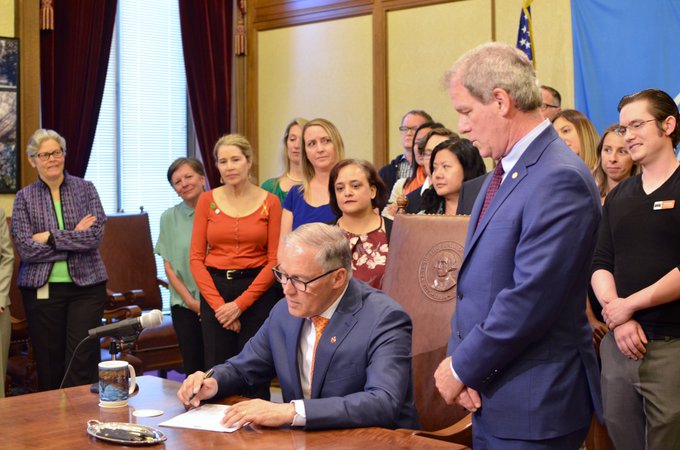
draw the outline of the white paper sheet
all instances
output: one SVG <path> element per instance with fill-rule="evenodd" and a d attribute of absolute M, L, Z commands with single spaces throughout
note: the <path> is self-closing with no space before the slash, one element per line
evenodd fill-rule
<path fill-rule="evenodd" d="M 237 430 L 237 427 L 226 427 L 220 423 L 225 411 L 230 407 L 228 405 L 210 404 L 204 404 L 196 408 L 192 409 L 171 419 L 159 424 L 159 426 L 194 429 L 201 430 L 223 432 L 233 432 Z"/>

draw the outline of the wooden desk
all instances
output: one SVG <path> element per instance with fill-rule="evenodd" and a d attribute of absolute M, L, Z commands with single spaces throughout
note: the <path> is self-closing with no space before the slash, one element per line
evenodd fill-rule
<path fill-rule="evenodd" d="M 107 409 L 98 407 L 98 396 L 89 391 L 89 385 L 0 399 L 0 428 L 2 432 L 2 447 L 9 449 L 73 449 L 92 448 L 113 450 L 116 446 L 89 436 L 86 431 L 88 420 L 95 419 L 105 422 L 128 422 L 157 427 L 168 437 L 163 448 L 170 449 L 212 448 L 247 449 L 386 449 L 462 449 L 466 447 L 380 428 L 371 428 L 323 431 L 309 431 L 285 429 L 269 429 L 255 430 L 248 428 L 231 433 L 225 433 L 158 427 L 158 423 L 162 422 L 184 412 L 184 408 L 175 396 L 179 383 L 151 376 L 140 376 L 137 380 L 140 387 L 139 392 L 131 398 L 128 407 Z M 163 415 L 151 418 L 137 418 L 131 413 L 140 409 L 159 409 L 164 411 Z"/>

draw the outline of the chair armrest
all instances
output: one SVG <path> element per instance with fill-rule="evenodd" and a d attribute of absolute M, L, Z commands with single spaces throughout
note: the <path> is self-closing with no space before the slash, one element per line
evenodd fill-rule
<path fill-rule="evenodd" d="M 23 342 L 29 339 L 27 319 L 18 319 L 10 315 L 11 329 L 11 335 L 10 342 Z"/>
<path fill-rule="evenodd" d="M 125 297 L 123 293 L 114 292 L 107 290 L 107 302 L 104 309 L 113 309 L 117 308 L 121 306 L 126 306 L 130 304 Z"/>
<path fill-rule="evenodd" d="M 468 414 L 453 425 L 437 431 L 428 431 L 404 429 L 398 429 L 397 431 L 409 434 L 455 443 L 469 447 L 472 447 L 472 414 Z"/>
<path fill-rule="evenodd" d="M 130 305 L 135 304 L 143 304 L 146 296 L 144 291 L 139 289 L 134 289 L 125 292 L 124 295 L 127 301 Z"/>
<path fill-rule="evenodd" d="M 106 323 L 111 323 L 115 321 L 123 320 L 129 318 L 137 317 L 141 316 L 142 311 L 140 307 L 136 305 L 126 305 L 128 306 L 123 306 L 112 309 L 105 309 L 103 314 L 103 318 Z"/>

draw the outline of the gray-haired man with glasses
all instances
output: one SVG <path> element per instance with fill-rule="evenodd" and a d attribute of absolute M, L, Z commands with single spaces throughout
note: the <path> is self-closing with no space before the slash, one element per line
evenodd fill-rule
<path fill-rule="evenodd" d="M 399 127 L 401 142 L 403 149 L 403 153 L 399 155 L 386 165 L 379 169 L 379 174 L 387 188 L 387 193 L 391 192 L 396 181 L 401 178 L 408 178 L 411 174 L 413 161 L 411 159 L 412 145 L 416 129 L 424 123 L 433 121 L 432 117 L 426 112 L 422 110 L 410 110 L 403 116 Z"/>
<path fill-rule="evenodd" d="M 273 403 L 258 399 L 241 402 L 228 409 L 222 421 L 225 426 L 242 426 L 248 423 L 274 427 L 290 425 L 315 429 L 377 426 L 391 428 L 419 428 L 414 402 L 411 369 L 411 320 L 399 305 L 383 293 L 351 277 L 351 255 L 346 237 L 339 228 L 319 223 L 302 225 L 285 237 L 279 265 L 274 268 L 276 279 L 282 283 L 285 296 L 272 310 L 268 319 L 239 355 L 214 368 L 214 376 L 206 379 L 201 371 L 186 378 L 177 395 L 186 406 L 198 406 L 201 400 L 241 393 L 249 386 L 263 384 L 278 376 L 285 403 Z"/>

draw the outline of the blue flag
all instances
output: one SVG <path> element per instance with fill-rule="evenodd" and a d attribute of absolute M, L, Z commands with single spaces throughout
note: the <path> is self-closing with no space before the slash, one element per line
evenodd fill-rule
<path fill-rule="evenodd" d="M 571 0 L 574 61 L 575 107 L 590 118 L 600 133 L 609 125 L 618 122 L 617 105 L 622 97 L 648 88 L 658 88 L 668 93 L 678 103 L 680 98 L 680 3 L 676 0 L 655 0 L 649 3 L 636 0 Z"/>
<path fill-rule="evenodd" d="M 534 58 L 534 51 L 532 25 L 531 12 L 530 6 L 533 0 L 524 0 L 520 16 L 519 27 L 516 47 L 525 53 L 536 68 L 536 62 Z"/>

